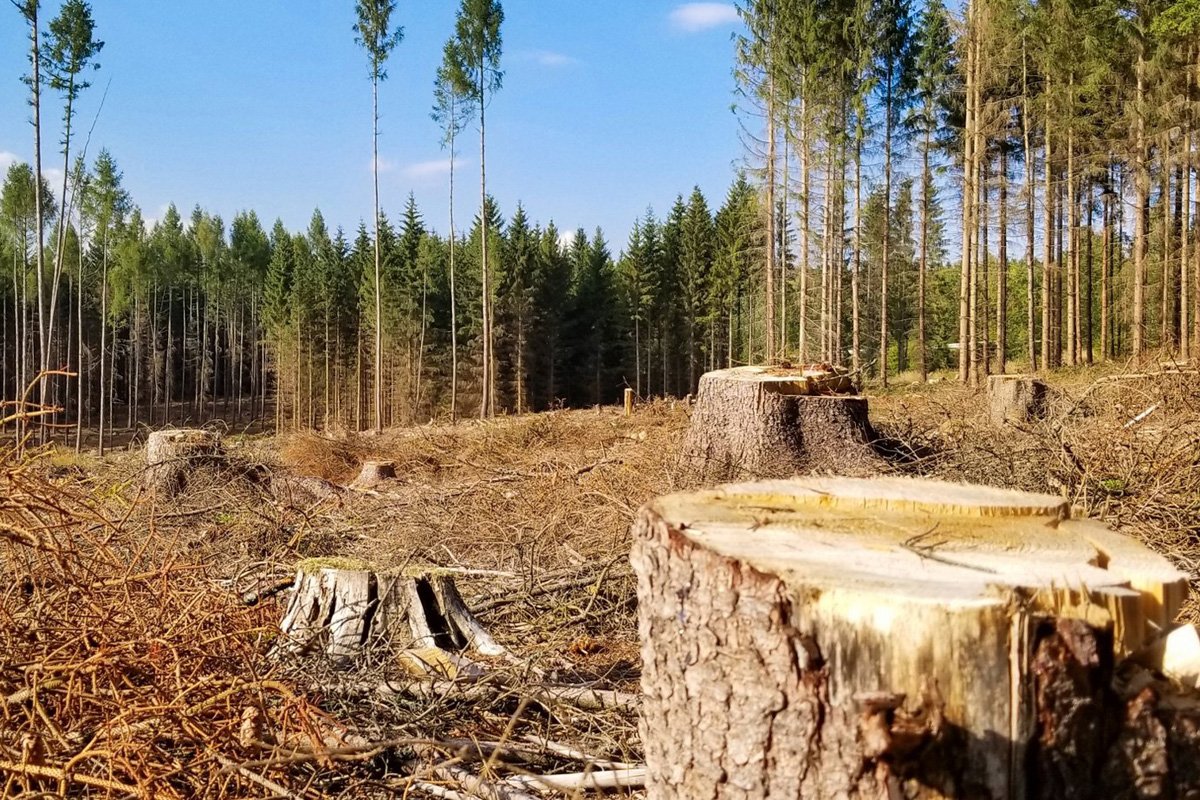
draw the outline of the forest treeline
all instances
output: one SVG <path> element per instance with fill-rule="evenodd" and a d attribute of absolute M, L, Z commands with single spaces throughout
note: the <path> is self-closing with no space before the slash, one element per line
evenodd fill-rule
<path fill-rule="evenodd" d="M 500 88 L 501 5 L 495 0 L 464 0 L 433 86 L 435 112 L 452 159 L 469 124 L 479 136 L 478 210 L 464 230 L 432 231 L 411 194 L 399 215 L 377 214 L 351 231 L 329 226 L 318 210 L 299 232 L 247 210 L 227 221 L 200 207 L 184 216 L 173 206 L 150 226 L 125 188 L 114 156 L 103 149 L 93 160 L 71 149 L 72 108 L 100 49 L 87 3 L 70 0 L 42 32 L 35 0 L 21 0 L 31 42 L 27 81 L 35 114 L 50 96 L 63 103 L 62 185 L 35 184 L 38 165 L 12 164 L 2 186 L 0 254 L 12 275 L 0 284 L 0 383 L 4 398 L 17 398 L 41 373 L 62 370 L 38 383 L 56 424 L 87 428 L 225 420 L 237 425 L 264 418 L 282 426 L 365 428 L 427 419 L 611 402 L 627 385 L 643 396 L 688 393 L 705 369 L 741 363 L 819 360 L 847 364 L 864 378 L 956 368 L 963 381 L 1011 368 L 1052 368 L 1162 349 L 1188 358 L 1200 347 L 1200 194 L 1194 183 L 1200 3 L 973 0 L 955 17 L 938 1 L 753 0 L 744 4 L 733 60 L 746 161 L 723 198 L 706 198 L 697 188 L 635 221 L 626 242 L 609 243 L 601 230 L 565 232 L 533 220 L 523 206 L 501 210 L 486 191 L 486 99 Z M 376 119 L 388 53 L 401 43 L 389 0 L 359 0 L 355 32 L 368 57 Z"/>

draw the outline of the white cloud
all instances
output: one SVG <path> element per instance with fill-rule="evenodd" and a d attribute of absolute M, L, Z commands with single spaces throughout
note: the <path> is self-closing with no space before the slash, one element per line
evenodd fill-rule
<path fill-rule="evenodd" d="M 0 171 L 6 171 L 11 165 L 20 161 L 19 157 L 15 153 L 8 151 L 0 151 Z"/>
<path fill-rule="evenodd" d="M 532 62 L 544 67 L 555 68 L 570 66 L 579 63 L 576 58 L 559 52 L 547 50 L 530 50 L 518 54 L 519 59 Z"/>
<path fill-rule="evenodd" d="M 679 5 L 670 12 L 669 20 L 673 28 L 681 32 L 692 33 L 735 24 L 739 21 L 737 9 L 733 4 L 710 2 L 693 2 Z"/>
<path fill-rule="evenodd" d="M 415 180 L 428 179 L 448 174 L 450 169 L 450 159 L 446 158 L 413 163 L 404 167 L 403 174 L 407 178 Z M 458 166 L 463 165 L 460 160 Z"/>
<path fill-rule="evenodd" d="M 386 173 L 395 171 L 398 163 L 381 156 L 376 161 L 379 173 Z"/>

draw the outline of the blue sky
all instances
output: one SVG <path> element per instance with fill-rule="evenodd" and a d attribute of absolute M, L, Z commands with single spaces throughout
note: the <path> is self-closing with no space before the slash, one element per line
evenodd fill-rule
<path fill-rule="evenodd" d="M 123 171 L 125 184 L 148 218 L 157 218 L 171 201 L 186 213 L 197 203 L 229 221 L 237 210 L 253 208 L 268 226 L 278 215 L 293 231 L 305 227 L 315 206 L 349 233 L 371 213 L 370 91 L 365 55 L 353 40 L 353 0 L 91 0 L 99 38 L 106 42 L 75 123 L 82 133 L 93 123 L 105 86 L 109 85 L 88 154 L 107 146 Z M 732 4 L 626 0 L 504 0 L 504 85 L 488 109 L 488 186 L 507 218 L 520 200 L 533 219 L 565 229 L 603 227 L 614 252 L 622 247 L 634 219 L 652 204 L 661 217 L 676 196 L 699 184 L 714 208 L 719 205 L 742 156 L 732 103 L 732 34 L 738 24 Z M 446 155 L 430 116 L 433 77 L 458 4 L 452 0 L 400 0 L 398 12 L 406 36 L 388 64 L 389 78 L 381 87 L 381 202 L 390 216 L 397 217 L 411 189 L 428 224 L 445 233 L 448 227 Z M 7 2 L 0 15 L 0 169 L 13 159 L 32 160 L 32 139 L 26 88 L 18 78 L 28 70 L 26 28 Z M 473 127 L 462 136 L 456 168 L 456 224 L 467 227 L 478 206 L 478 135 Z M 60 100 L 52 93 L 43 100 L 45 172 L 61 181 L 59 146 Z M 43 0 L 44 21 L 58 12 L 57 0 Z"/>

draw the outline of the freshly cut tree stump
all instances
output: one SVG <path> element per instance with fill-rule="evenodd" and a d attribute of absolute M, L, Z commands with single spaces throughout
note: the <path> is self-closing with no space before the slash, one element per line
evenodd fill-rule
<path fill-rule="evenodd" d="M 697 401 L 683 445 L 683 464 L 700 483 L 708 484 L 737 479 L 786 477 L 802 473 L 831 471 L 839 474 L 861 476 L 877 474 L 885 464 L 872 445 L 876 437 L 869 420 L 867 399 L 857 395 L 849 376 L 825 365 L 808 369 L 741 367 L 706 373 L 701 377 Z"/>
<path fill-rule="evenodd" d="M 370 489 L 386 481 L 395 479 L 397 475 L 394 461 L 372 461 L 364 462 L 356 479 L 350 484 L 351 488 L 360 489 Z"/>
<path fill-rule="evenodd" d="M 409 573 L 378 571 L 368 563 L 350 559 L 309 559 L 298 564 L 291 601 L 281 624 L 286 649 L 301 652 L 323 649 L 333 658 L 351 658 L 378 644 L 389 644 L 394 647 L 457 649 L 471 648 L 488 657 L 507 653 L 492 637 L 466 606 L 451 576 L 435 573 Z"/>
<path fill-rule="evenodd" d="M 639 511 L 631 561 L 637 575 L 644 697 L 641 727 L 651 798 L 831 798 L 1056 798 L 1183 797 L 1199 787 L 1200 711 L 1174 711 L 1142 693 L 1125 700 L 1111 689 L 1115 664 L 1170 624 L 1187 592 L 1185 576 L 1143 546 L 1092 521 L 1071 519 L 1069 505 L 1057 497 L 910 479 L 811 478 L 743 484 L 660 498 Z M 1167 763 L 1160 782 L 1170 794 L 1133 794 L 1152 771 Z"/>
<path fill-rule="evenodd" d="M 145 451 L 147 467 L 144 474 L 144 483 L 149 490 L 173 497 L 185 487 L 189 474 L 201 467 L 224 464 L 225 455 L 219 435 L 212 431 L 196 429 L 154 431 L 149 434 Z"/>
<path fill-rule="evenodd" d="M 1041 418 L 1045 415 L 1048 389 L 1047 384 L 1038 378 L 1024 375 L 995 375 L 988 377 L 989 407 L 990 417 L 993 424 L 1002 425 L 1009 422 L 1027 423 Z"/>

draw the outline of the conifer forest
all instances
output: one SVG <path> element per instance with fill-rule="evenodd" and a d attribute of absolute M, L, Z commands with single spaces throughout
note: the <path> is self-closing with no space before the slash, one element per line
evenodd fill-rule
<path fill-rule="evenodd" d="M 131 45 L 101 41 L 105 21 L 81 0 L 46 9 L 36 0 L 14 0 L 7 23 L 26 26 L 29 46 L 23 62 L 8 58 L 9 77 L 28 86 L 30 127 L 36 163 L 13 163 L 4 177 L 0 213 L 0 396 L 42 402 L 55 435 L 71 441 L 129 427 L 225 419 L 231 425 L 354 429 L 614 402 L 628 386 L 640 397 L 688 395 L 704 371 L 738 364 L 788 361 L 840 363 L 866 381 L 921 380 L 943 371 L 969 383 L 1013 367 L 1054 368 L 1162 353 L 1190 357 L 1200 348 L 1200 191 L 1196 179 L 1200 6 L 1194 1 L 975 0 L 951 11 L 938 0 L 746 0 L 738 9 L 742 24 L 729 47 L 730 91 L 745 150 L 721 198 L 681 185 L 677 197 L 645 197 L 646 210 L 618 242 L 599 229 L 559 230 L 551 208 L 499 207 L 487 192 L 487 110 L 503 86 L 503 10 L 496 0 L 465 1 L 427 94 L 449 155 L 470 148 L 480 155 L 470 171 L 451 171 L 452 192 L 476 196 L 476 214 L 440 232 L 426 224 L 416 196 L 385 209 L 375 183 L 375 220 L 327 220 L 318 207 L 304 230 L 289 230 L 265 207 L 223 218 L 182 198 L 151 225 L 122 182 L 121 153 L 88 146 L 76 105 L 102 72 L 104 49 Z M 401 40 L 395 3 L 359 2 L 353 37 L 362 48 L 377 118 L 388 97 L 387 62 Z M 63 137 L 46 140 L 40 124 L 61 115 Z M 54 165 L 62 181 L 34 180 Z"/>

